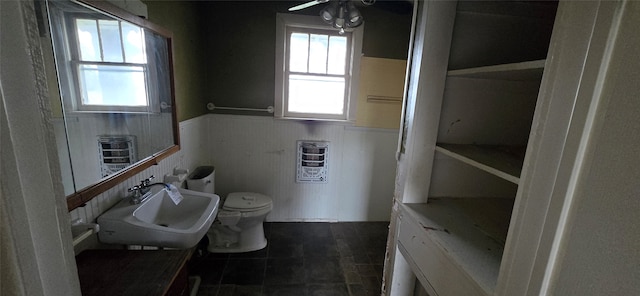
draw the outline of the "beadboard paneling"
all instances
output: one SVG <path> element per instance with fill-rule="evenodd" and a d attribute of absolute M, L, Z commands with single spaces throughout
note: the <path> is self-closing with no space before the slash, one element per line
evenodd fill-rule
<path fill-rule="evenodd" d="M 216 192 L 222 196 L 234 191 L 254 191 L 270 195 L 274 200 L 274 208 L 267 221 L 385 221 L 389 219 L 395 174 L 395 152 L 397 137 L 397 130 L 358 128 L 339 123 L 324 123 L 281 120 L 265 117 L 211 114 L 180 122 L 181 150 L 177 153 L 96 197 L 84 206 L 71 211 L 71 218 L 94 222 L 98 216 L 126 196 L 128 188 L 151 175 L 155 175 L 158 180 L 177 167 L 193 170 L 198 166 L 212 164 L 216 167 Z M 295 171 L 296 143 L 298 139 L 311 140 L 327 140 L 331 142 L 328 184 L 295 184 Z M 87 242 L 93 245 L 97 243 L 94 237 Z M 96 246 L 84 244 L 83 248 Z"/>
<path fill-rule="evenodd" d="M 274 202 L 274 208 L 267 218 L 268 221 L 385 221 L 389 219 L 395 175 L 395 152 L 398 130 L 357 128 L 341 123 L 288 120 L 281 120 L 268 117 L 211 114 L 209 124 L 210 163 L 216 167 L 216 193 L 222 196 L 238 191 L 255 191 L 271 196 Z M 296 140 L 321 140 L 330 142 L 328 182 L 324 184 L 295 183 Z"/>

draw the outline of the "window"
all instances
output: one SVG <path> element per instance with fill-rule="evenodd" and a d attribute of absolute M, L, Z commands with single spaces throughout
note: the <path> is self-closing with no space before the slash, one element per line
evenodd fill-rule
<path fill-rule="evenodd" d="M 60 52 L 64 52 L 66 57 L 59 65 L 67 78 L 63 84 L 64 102 L 66 107 L 73 111 L 96 112 L 159 112 L 159 107 L 149 99 L 157 78 L 149 70 L 153 63 L 153 59 L 147 59 L 147 44 L 152 36 L 147 36 L 142 28 L 127 22 L 116 19 L 108 19 L 98 15 L 75 13 L 60 13 L 62 30 L 64 35 L 56 37 L 59 42 L 56 46 Z"/>
<path fill-rule="evenodd" d="M 291 118 L 333 120 L 349 120 L 353 118 L 362 39 L 362 26 L 343 34 L 321 22 L 320 17 L 295 15 L 278 14 L 277 30 L 276 85 L 276 94 L 275 111 L 276 117 Z"/>
<path fill-rule="evenodd" d="M 75 89 L 75 110 L 82 111 L 146 111 L 148 106 L 148 87 L 147 62 L 144 32 L 140 27 L 119 20 L 73 17 L 73 33 L 75 42 L 74 46 L 70 44 L 70 67 L 76 82 Z"/>
<path fill-rule="evenodd" d="M 117 20 L 74 18 L 76 49 L 71 51 L 72 55 L 71 60 L 73 70 L 77 76 L 78 85 L 77 108 L 81 110 L 99 110 L 106 106 L 138 107 L 147 106 L 146 59 L 143 30 L 139 27 Z"/>

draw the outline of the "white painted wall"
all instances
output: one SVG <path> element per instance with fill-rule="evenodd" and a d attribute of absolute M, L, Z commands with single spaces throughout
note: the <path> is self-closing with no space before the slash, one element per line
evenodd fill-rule
<path fill-rule="evenodd" d="M 216 193 L 222 196 L 238 191 L 251 191 L 263 193 L 273 198 L 274 208 L 267 218 L 268 221 L 388 221 L 392 201 L 396 166 L 395 155 L 398 130 L 356 128 L 342 123 L 284 120 L 267 117 L 211 114 L 209 118 L 209 164 L 216 166 Z M 322 140 L 330 142 L 330 152 L 328 180 L 327 184 L 303 184 L 295 182 L 296 140 Z"/>
<path fill-rule="evenodd" d="M 0 295 L 81 295 L 71 243 L 70 228 L 65 226 L 68 215 L 59 172 L 57 152 L 49 119 L 51 111 L 48 103 L 46 79 L 33 1 L 0 1 L 0 26 L 2 30 L 0 37 L 0 177 L 0 251 Z"/>
<path fill-rule="evenodd" d="M 397 163 L 395 157 L 398 130 L 392 129 L 374 129 L 345 127 L 344 134 L 345 139 L 343 143 L 342 152 L 343 157 L 340 189 L 343 193 L 338 196 L 339 210 L 339 221 L 388 221 L 390 217 Z"/>
<path fill-rule="evenodd" d="M 640 20 L 640 3 L 632 0 L 616 7 L 615 14 L 621 17 L 619 26 L 613 29 L 609 39 L 610 61 L 605 57 L 603 64 L 609 67 L 603 74 L 601 93 L 595 93 L 601 100 L 592 106 L 593 126 L 589 135 L 583 163 L 579 170 L 574 193 L 567 204 L 565 213 L 566 225 L 560 232 L 562 236 L 559 241 L 554 271 L 550 278 L 549 293 L 553 295 L 640 295 L 640 147 L 640 90 L 638 86 L 640 58 L 636 50 L 640 47 L 640 36 L 637 30 Z"/>

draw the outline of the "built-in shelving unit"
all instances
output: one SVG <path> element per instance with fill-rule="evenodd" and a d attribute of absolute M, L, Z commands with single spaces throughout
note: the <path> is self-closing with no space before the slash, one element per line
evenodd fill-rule
<path fill-rule="evenodd" d="M 429 186 L 439 190 L 429 192 L 426 202 L 400 204 L 400 224 L 398 232 L 398 248 L 426 290 L 439 295 L 494 295 L 517 190 L 523 165 L 539 87 L 543 75 L 556 6 L 552 3 L 517 1 L 491 2 L 489 7 L 478 1 L 458 1 L 455 21 L 452 28 L 452 39 L 446 80 L 442 98 L 424 98 L 436 103 L 442 99 L 440 113 L 421 113 L 439 119 L 438 125 L 426 125 L 426 142 L 435 143 L 435 151 L 423 151 L 426 155 L 434 154 Z M 476 180 L 488 180 L 491 185 L 477 184 Z M 422 200 L 413 196 L 404 200 Z M 524 31 L 530 38 L 521 38 Z M 532 8 L 536 13 L 528 14 Z"/>
<path fill-rule="evenodd" d="M 540 60 L 528 61 L 523 62 L 479 67 L 465 69 L 453 70 L 448 71 L 447 75 L 451 77 L 461 77 L 485 79 L 491 79 L 517 81 L 534 80 L 540 80 L 544 69 L 545 59 Z"/>
<path fill-rule="evenodd" d="M 448 144 L 440 143 L 435 147 L 436 151 L 501 178 L 516 184 L 518 184 L 523 161 L 524 157 L 525 147 L 519 146 L 500 146 L 478 145 Z"/>
<path fill-rule="evenodd" d="M 414 231 L 401 231 L 399 237 L 403 252 L 418 252 L 423 249 L 425 245 L 440 248 L 442 254 L 447 260 L 447 269 L 453 269 L 452 273 L 472 280 L 467 290 L 477 290 L 482 294 L 492 295 L 494 291 L 499 269 L 513 204 L 513 200 L 504 198 L 433 198 L 426 204 L 403 204 L 402 209 L 403 215 L 414 225 L 420 226 Z M 421 264 L 426 275 L 436 275 L 441 272 L 442 265 Z M 415 258 L 419 261 L 423 260 L 428 261 L 430 256 L 436 257 L 434 253 L 426 254 L 423 251 L 422 258 Z M 451 279 L 458 284 L 466 285 L 456 279 Z"/>
<path fill-rule="evenodd" d="M 435 149 L 438 152 L 513 183 L 518 185 L 526 148 L 525 146 L 503 145 L 448 144 L 446 143 L 438 143 Z M 447 77 L 460 77 L 477 79 L 496 80 L 519 81 L 540 81 L 544 67 L 545 59 L 538 60 L 479 67 L 447 71 Z"/>

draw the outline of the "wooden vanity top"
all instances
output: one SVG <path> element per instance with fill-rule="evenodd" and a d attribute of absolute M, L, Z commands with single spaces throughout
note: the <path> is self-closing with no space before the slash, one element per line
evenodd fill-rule
<path fill-rule="evenodd" d="M 132 250 L 86 250 L 79 254 L 76 259 L 82 295 L 165 295 L 184 266 L 190 255 L 190 250 L 170 250 L 152 251 L 146 250 L 142 251 Z"/>

